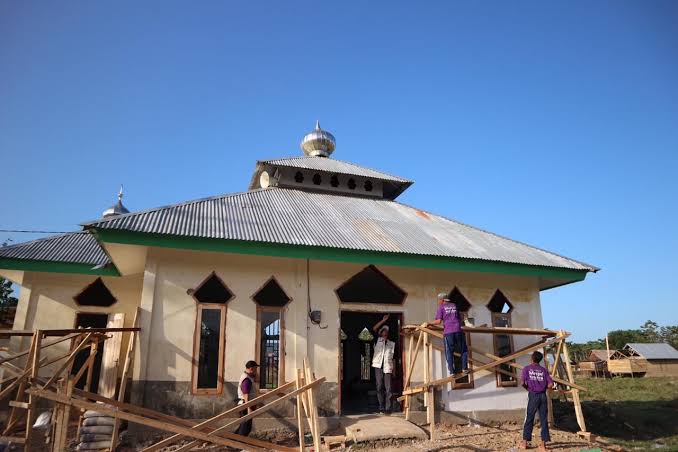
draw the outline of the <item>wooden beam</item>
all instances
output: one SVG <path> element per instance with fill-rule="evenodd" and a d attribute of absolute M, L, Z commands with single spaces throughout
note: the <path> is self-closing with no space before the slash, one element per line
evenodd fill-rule
<path fill-rule="evenodd" d="M 546 344 L 553 343 L 553 340 L 550 340 L 545 343 L 541 341 L 522 349 L 522 351 L 510 354 L 492 362 L 473 369 L 464 375 L 450 376 L 432 381 L 427 386 L 436 386 L 443 385 L 448 383 L 465 377 L 466 375 L 488 369 L 512 360 L 524 354 L 540 349 Z M 403 395 L 419 393 L 426 390 L 426 386 L 419 387 L 403 391 Z"/>
<path fill-rule="evenodd" d="M 559 334 L 557 331 L 546 329 L 520 328 L 508 327 L 476 327 L 462 326 L 462 331 L 470 333 L 498 334 L 507 335 L 530 335 L 541 336 L 554 337 Z M 406 333 L 416 330 L 421 329 L 421 325 L 407 325 L 403 327 L 403 332 Z M 427 329 L 434 331 L 442 331 L 442 327 L 435 325 L 428 325 Z"/>
<path fill-rule="evenodd" d="M 136 332 L 140 331 L 140 327 L 134 328 L 90 328 L 56 329 L 50 329 L 42 330 L 44 337 L 63 336 L 76 333 L 81 334 L 89 333 L 100 334 L 119 332 Z M 8 336 L 12 337 L 17 336 L 32 336 L 35 332 L 31 330 L 9 330 L 5 329 L 0 331 L 0 336 Z"/>
<path fill-rule="evenodd" d="M 236 425 L 238 425 L 263 413 L 268 411 L 278 405 L 282 402 L 287 400 L 320 384 L 325 381 L 325 377 L 318 379 L 275 400 L 259 408 L 216 429 L 209 433 L 210 436 L 214 435 L 218 433 L 224 435 L 226 434 L 225 430 Z M 175 452 L 181 452 L 190 450 L 199 445 L 200 441 L 194 441 L 176 450 Z M 243 404 L 236 408 L 242 409 Z M 289 382 L 293 384 L 295 382 Z"/>
<path fill-rule="evenodd" d="M 118 395 L 117 400 L 120 402 L 124 402 L 129 371 L 133 362 L 136 339 L 136 332 L 130 332 L 128 343 L 128 347 L 126 352 Z M 117 446 L 119 427 L 120 423 L 118 419 L 115 418 L 111 438 L 110 451 L 114 452 Z M 136 328 L 139 326 L 139 315 L 142 308 L 136 307 L 133 323 L 133 327 Z"/>
<path fill-rule="evenodd" d="M 48 388 L 61 374 L 69 365 L 73 361 L 75 357 L 87 344 L 87 342 L 92 338 L 92 333 L 88 333 L 82 340 L 69 356 L 66 361 L 62 365 L 53 375 L 42 387 L 42 389 Z"/>
<path fill-rule="evenodd" d="M 251 450 L 263 450 L 258 447 L 253 447 L 243 441 L 238 441 L 192 429 L 170 422 L 161 421 L 110 408 L 105 405 L 88 402 L 71 397 L 59 395 L 50 390 L 38 389 L 31 389 L 28 393 L 65 405 L 88 410 L 92 410 L 107 415 L 161 430 L 184 435 L 203 441 L 210 442 L 219 445 Z M 232 435 L 244 439 L 251 440 L 251 439 L 237 435 Z"/>
<path fill-rule="evenodd" d="M 296 413 L 298 428 L 299 452 L 304 452 L 305 448 L 305 436 L 304 429 L 303 408 L 303 404 L 302 400 L 303 394 L 298 394 L 296 398 L 297 405 L 296 408 Z M 297 369 L 297 373 L 296 377 L 295 386 L 296 389 L 300 389 L 303 385 L 299 369 Z"/>
<path fill-rule="evenodd" d="M 245 410 L 260 403 L 265 400 L 274 396 L 280 391 L 286 390 L 294 386 L 296 382 L 288 382 L 276 391 L 269 391 L 255 398 L 244 404 L 236 406 L 213 417 L 192 426 L 191 428 L 207 431 L 208 426 L 220 420 L 235 414 L 236 416 L 239 411 Z M 182 435 L 174 435 L 150 446 L 143 449 L 142 452 L 153 452 L 168 446 L 178 441 L 182 438 Z"/>
<path fill-rule="evenodd" d="M 41 348 L 44 349 L 56 344 L 72 339 L 78 336 L 77 334 L 74 334 L 63 337 L 49 341 L 45 341 L 41 343 Z M 4 358 L 0 358 L 0 365 L 27 355 L 30 353 L 30 348 L 23 351 Z"/>

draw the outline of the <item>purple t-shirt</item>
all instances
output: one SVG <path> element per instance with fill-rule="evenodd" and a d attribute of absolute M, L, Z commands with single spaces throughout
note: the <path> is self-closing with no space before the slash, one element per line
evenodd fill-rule
<path fill-rule="evenodd" d="M 443 320 L 444 329 L 443 332 L 445 334 L 462 332 L 459 312 L 455 303 L 449 303 L 445 302 L 438 306 L 435 319 L 438 320 Z"/>
<path fill-rule="evenodd" d="M 548 386 L 554 383 L 547 369 L 537 364 L 533 363 L 524 367 L 522 371 L 522 378 L 523 384 L 527 386 L 528 391 L 535 393 L 541 393 L 545 392 Z"/>
<path fill-rule="evenodd" d="M 252 388 L 252 384 L 250 379 L 249 378 L 245 378 L 242 382 L 241 385 L 241 389 L 244 395 L 245 394 L 250 394 L 250 392 Z"/>

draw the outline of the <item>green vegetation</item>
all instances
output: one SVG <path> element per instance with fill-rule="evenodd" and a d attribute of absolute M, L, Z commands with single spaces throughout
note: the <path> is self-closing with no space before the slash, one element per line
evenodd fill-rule
<path fill-rule="evenodd" d="M 678 378 L 674 377 L 654 378 L 645 376 L 644 378 L 584 379 L 577 381 L 588 389 L 582 393 L 583 404 L 588 430 L 630 450 L 645 450 L 678 451 Z"/>
<path fill-rule="evenodd" d="M 608 337 L 610 350 L 618 350 L 624 347 L 628 343 L 657 343 L 661 342 L 668 343 L 678 350 L 678 326 L 661 326 L 654 321 L 648 320 L 639 329 L 619 330 L 609 331 Z M 568 343 L 573 356 L 577 360 L 584 360 L 592 349 L 606 349 L 605 338 L 583 343 Z"/>

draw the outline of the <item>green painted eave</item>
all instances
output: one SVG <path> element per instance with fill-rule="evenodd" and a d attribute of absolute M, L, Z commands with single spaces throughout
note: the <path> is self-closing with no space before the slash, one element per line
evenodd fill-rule
<path fill-rule="evenodd" d="M 121 276 L 114 265 L 110 264 L 104 267 L 96 268 L 94 264 L 74 263 L 51 261 L 8 258 L 0 257 L 0 269 L 20 270 L 37 272 L 60 273 L 79 274 L 105 276 Z"/>
<path fill-rule="evenodd" d="M 476 259 L 460 258 L 355 250 L 310 246 L 280 244 L 274 243 L 194 237 L 92 228 L 100 242 L 202 251 L 220 252 L 241 254 L 330 261 L 352 263 L 385 265 L 414 268 L 451 270 L 455 271 L 489 273 L 542 278 L 552 280 L 561 280 L 565 283 L 581 281 L 585 279 L 587 270 L 581 270 L 500 262 Z"/>

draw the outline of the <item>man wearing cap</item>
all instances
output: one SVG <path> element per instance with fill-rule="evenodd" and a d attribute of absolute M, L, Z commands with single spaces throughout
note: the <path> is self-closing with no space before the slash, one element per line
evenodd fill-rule
<path fill-rule="evenodd" d="M 443 293 L 438 293 L 438 299 L 439 305 L 436 314 L 435 320 L 429 324 L 438 325 L 443 324 L 443 329 L 446 359 L 450 375 L 455 375 L 454 353 L 456 344 L 459 344 L 461 357 L 461 365 L 462 369 L 456 369 L 456 371 L 467 372 L 468 368 L 468 353 L 464 334 L 462 331 L 462 315 L 458 309 L 456 303 L 451 300 L 447 294 Z"/>
<path fill-rule="evenodd" d="M 385 324 L 391 316 L 388 314 L 383 316 L 382 320 L 373 326 L 373 331 L 379 335 L 374 346 L 374 354 L 372 362 L 372 366 L 375 371 L 377 396 L 379 404 L 379 413 L 391 412 L 391 375 L 393 371 L 393 361 L 395 346 L 395 342 L 388 340 L 389 332 L 389 327 Z"/>
<path fill-rule="evenodd" d="M 245 364 L 245 369 L 240 378 L 237 390 L 238 396 L 238 405 L 244 404 L 251 400 L 255 394 L 255 390 L 254 386 L 257 373 L 257 369 L 259 366 L 255 361 L 251 360 Z M 250 419 L 242 423 L 241 423 L 235 433 L 239 435 L 247 436 L 250 434 L 252 427 L 252 419 Z M 246 415 L 254 410 L 254 406 L 240 412 L 241 417 Z"/>

